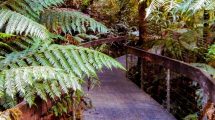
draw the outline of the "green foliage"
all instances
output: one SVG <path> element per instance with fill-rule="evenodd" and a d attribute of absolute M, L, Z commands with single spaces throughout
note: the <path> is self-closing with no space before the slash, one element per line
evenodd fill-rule
<path fill-rule="evenodd" d="M 77 109 L 76 106 L 79 107 L 81 106 L 77 106 L 78 103 L 79 105 L 81 101 L 79 100 L 73 100 L 76 98 L 74 98 L 70 95 L 68 95 L 64 97 L 58 101 L 56 101 L 54 106 L 51 108 L 51 113 L 52 111 L 55 115 L 56 116 L 60 116 L 64 114 L 70 112 L 68 111 L 72 109 L 75 110 Z"/>
<path fill-rule="evenodd" d="M 59 5 L 64 3 L 64 0 L 7 0 L 3 2 L 2 1 L 2 5 L 1 3 L 0 6 L 1 8 L 10 9 L 17 12 L 32 18 L 39 18 L 38 16 L 42 10 L 43 12 L 44 10 L 45 9 L 50 8 L 50 7 Z"/>
<path fill-rule="evenodd" d="M 152 0 L 150 4 L 146 10 L 146 17 L 148 17 L 155 11 L 161 8 L 162 9 L 163 7 L 165 12 L 169 12 L 173 11 L 175 13 L 173 14 L 179 13 L 184 15 L 186 14 L 191 15 L 203 9 L 210 10 L 214 10 L 215 8 L 215 4 L 213 0 L 185 0 L 181 1 L 175 0 Z M 144 2 L 143 0 L 142 2 Z"/>
<path fill-rule="evenodd" d="M 162 37 L 152 41 L 153 42 L 148 42 L 148 44 L 152 44 L 152 46 L 150 50 L 149 51 L 153 52 L 160 51 L 160 54 L 166 55 L 166 56 L 185 61 L 186 57 L 187 54 L 191 54 L 196 56 L 200 53 L 198 53 L 199 48 L 197 45 L 197 41 L 199 38 L 199 36 L 198 31 L 194 30 L 185 29 L 171 28 L 170 27 L 166 29 L 164 30 L 166 31 L 162 32 L 166 34 L 162 36 Z M 187 56 L 191 58 L 192 60 L 191 56 Z M 190 39 L 187 39 L 188 38 Z"/>
<path fill-rule="evenodd" d="M 102 24 L 89 17 L 89 16 L 75 10 L 63 8 L 57 9 L 47 10 L 44 12 L 43 13 L 41 17 L 41 23 L 42 23 L 48 28 L 53 31 L 57 32 L 59 27 L 61 28 L 64 33 L 68 33 L 72 34 L 72 31 L 75 32 L 77 31 L 79 33 L 84 33 L 88 30 L 91 30 L 95 32 L 105 33 L 108 32 L 107 28 Z"/>
<path fill-rule="evenodd" d="M 111 69 L 113 67 L 124 69 L 122 65 L 112 58 L 100 52 L 86 48 L 69 45 L 64 46 L 57 44 L 59 40 L 68 39 L 60 33 L 64 32 L 67 35 L 72 35 L 78 37 L 82 34 L 88 31 L 96 33 L 101 32 L 108 32 L 108 29 L 103 24 L 98 22 L 86 15 L 74 10 L 62 8 L 54 8 L 64 3 L 64 0 L 7 0 L 5 1 L 0 1 L 0 13 L 1 17 L 0 20 L 0 27 L 1 31 L 0 36 L 0 104 L 1 108 L 9 108 L 14 106 L 23 99 L 31 106 L 35 104 L 35 98 L 38 97 L 46 101 L 48 100 L 55 101 L 55 97 L 60 99 L 65 94 L 76 93 L 73 95 L 81 96 L 76 91 L 82 91 L 81 86 L 85 77 L 92 77 L 93 79 L 97 79 L 96 72 L 105 66 Z M 91 38 L 95 37 L 86 35 L 85 37 Z M 60 105 L 64 103 L 59 103 Z"/>
<path fill-rule="evenodd" d="M 8 43 L 0 42 L 0 50 L 1 48 L 0 53 L 2 55 L 7 54 L 4 52 L 9 51 L 17 51 L 12 47 L 7 44 Z"/>
<path fill-rule="evenodd" d="M 108 32 L 107 28 L 102 24 L 98 22 L 86 15 L 82 13 L 75 10 L 63 8 L 55 8 L 49 9 L 49 7 L 53 7 L 63 3 L 65 1 L 61 0 L 52 1 L 48 0 L 37 1 L 27 0 L 17 0 L 19 1 L 11 0 L 7 0 L 0 5 L 1 8 L 5 8 L 0 10 L 0 15 L 2 15 L 1 19 L 0 20 L 0 29 L 2 29 L 5 33 L 26 36 L 26 35 L 38 37 L 42 39 L 46 39 L 51 37 L 49 32 L 47 30 L 42 24 L 46 25 L 46 26 L 51 32 L 55 31 L 55 32 L 60 34 L 58 30 L 59 30 L 60 27 L 61 29 L 64 33 L 70 33 L 70 34 L 78 32 L 78 33 L 82 33 L 88 31 L 86 30 L 91 30 L 95 32 L 100 32 L 104 33 Z M 6 26 L 6 29 L 3 28 Z"/>
<path fill-rule="evenodd" d="M 198 115 L 196 114 L 192 114 L 187 116 L 182 120 L 198 120 Z"/>
<path fill-rule="evenodd" d="M 26 17 L 25 16 L 13 11 L 9 10 L 2 9 L 1 11 L 0 9 L 0 17 L 1 15 L 0 22 L 0 28 L 1 30 L 5 29 L 5 33 L 8 34 L 28 35 L 33 36 L 40 37 L 38 38 L 44 39 L 48 38 L 48 32 L 45 27 L 30 19 Z M 6 30 L 5 28 L 6 26 Z"/>
<path fill-rule="evenodd" d="M 0 90 L 0 97 L 4 96 L 6 93 L 9 97 L 14 98 L 18 94 L 23 97 L 28 102 L 30 106 L 34 103 L 35 95 L 37 95 L 46 101 L 47 99 L 47 95 L 48 95 L 54 100 L 56 96 L 60 97 L 62 93 L 61 90 L 65 93 L 68 93 L 69 89 L 77 90 L 81 90 L 81 87 L 79 83 L 79 78 L 77 77 L 72 73 L 67 72 L 61 69 L 57 69 L 50 67 L 42 66 L 40 67 L 34 66 L 32 67 L 21 67 L 7 70 L 3 70 L 0 74 L 0 81 L 1 85 Z"/>
<path fill-rule="evenodd" d="M 115 25 L 120 23 L 127 24 L 131 26 L 137 26 L 138 22 L 138 1 L 140 0 L 98 0 L 96 1 L 94 0 L 94 4 L 95 3 L 92 8 L 94 12 L 95 11 L 96 11 L 95 14 L 99 14 L 99 16 L 97 17 L 104 19 L 102 18 L 106 18 L 109 21 L 106 21 L 106 24 L 111 25 L 114 27 Z"/>
<path fill-rule="evenodd" d="M 0 33 L 0 39 L 10 38 L 16 36 L 12 34 Z"/>
<path fill-rule="evenodd" d="M 96 77 L 96 71 L 94 70 L 101 70 L 101 69 L 104 65 L 109 68 L 112 66 L 119 68 L 124 69 L 122 65 L 117 62 L 112 58 L 102 53 L 86 48 L 73 46 L 71 45 L 66 46 L 56 45 L 52 45 L 47 48 L 41 49 L 42 50 L 32 49 L 26 49 L 25 51 L 17 53 L 12 53 L 6 56 L 5 60 L 0 61 L 1 65 L 0 70 L 3 70 L 7 68 L 11 68 L 22 67 L 30 65 L 36 65 L 49 66 L 66 70 L 68 72 L 72 72 L 78 76 L 83 78 L 83 74 Z"/>
<path fill-rule="evenodd" d="M 215 44 L 213 44 L 213 46 L 212 44 L 208 50 L 207 57 L 208 62 L 209 61 L 214 61 L 215 59 Z"/>
<path fill-rule="evenodd" d="M 167 11 L 169 11 L 178 6 L 178 5 L 177 1 L 173 0 L 152 0 L 150 4 L 146 10 L 146 18 L 153 12 L 161 7 L 165 7 L 163 8 Z M 142 1 L 140 2 L 144 2 L 146 1 Z"/>

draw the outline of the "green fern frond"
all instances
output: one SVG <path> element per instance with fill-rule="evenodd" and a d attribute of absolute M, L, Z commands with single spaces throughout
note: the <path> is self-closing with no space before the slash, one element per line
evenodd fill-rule
<path fill-rule="evenodd" d="M 148 17 L 151 13 L 160 8 L 165 8 L 165 12 L 168 12 L 173 11 L 176 15 L 176 12 L 184 13 L 188 14 L 192 13 L 192 14 L 197 12 L 198 11 L 203 9 L 210 10 L 214 10 L 215 6 L 215 4 L 213 0 L 184 0 L 180 1 L 176 0 L 152 0 L 152 1 L 149 6 L 146 10 L 146 17 Z M 146 1 L 141 1 L 144 2 Z"/>
<path fill-rule="evenodd" d="M 147 6 L 146 13 L 146 18 L 153 12 L 158 9 L 162 7 L 164 7 L 166 11 L 169 11 L 173 9 L 174 8 L 178 7 L 179 6 L 177 1 L 175 0 L 152 0 L 152 1 L 149 6 L 148 8 Z M 144 2 L 146 1 L 141 1 Z"/>
<path fill-rule="evenodd" d="M 9 66 L 15 64 L 22 68 L 23 66 L 24 65 L 36 65 L 49 66 L 51 67 L 63 69 L 67 71 L 67 72 L 71 72 L 75 74 L 76 76 L 83 77 L 85 73 L 87 76 L 92 76 L 96 77 L 96 70 L 101 70 L 103 66 L 105 66 L 109 68 L 114 67 L 124 69 L 124 67 L 118 62 L 114 59 L 104 54 L 97 51 L 86 48 L 73 46 L 71 45 L 66 46 L 58 45 L 51 45 L 51 46 L 45 49 L 40 50 L 36 49 L 27 50 L 23 52 L 17 53 L 12 53 L 6 56 L 5 60 L 0 61 L 1 67 L 0 65 L 0 70 L 3 70 L 7 68 L 12 68 Z M 19 64 L 21 61 L 26 64 L 20 64 Z"/>
<path fill-rule="evenodd" d="M 8 10 L 3 9 L 1 10 L 0 11 L 0 17 L 1 15 L 0 22 L 0 28 L 1 30 L 5 30 L 5 33 L 8 34 L 26 35 L 28 35 L 38 37 L 42 39 L 47 39 L 48 37 L 48 32 L 45 27 L 34 21 L 26 17 L 25 16 L 15 12 Z M 3 28 L 7 27 L 6 28 L 6 29 Z"/>
<path fill-rule="evenodd" d="M 215 59 L 215 44 L 214 44 L 210 46 L 208 50 L 208 52 L 206 56 L 207 57 L 207 61 L 214 61 Z"/>
<path fill-rule="evenodd" d="M 89 17 L 89 16 L 75 10 L 63 8 L 59 8 L 57 9 L 47 10 L 42 14 L 41 15 L 41 22 L 39 23 L 43 23 L 48 29 L 53 30 L 57 32 L 58 28 L 60 27 L 64 33 L 71 33 L 76 31 L 80 33 L 86 32 L 86 30 L 90 30 L 89 29 L 95 32 L 98 31 L 96 32 L 106 33 L 108 30 L 104 25 L 100 23 Z"/>
<path fill-rule="evenodd" d="M 23 37 L 16 37 L 15 35 L 15 38 L 9 38 L 9 41 L 6 40 L 8 39 L 3 39 L 4 42 L 1 42 L 0 40 L 0 55 L 5 56 L 11 53 L 16 51 L 18 53 L 16 54 L 17 53 L 13 53 L 17 55 L 13 55 L 16 56 L 20 54 L 22 54 L 26 52 L 30 51 L 31 52 L 35 51 L 35 50 L 41 48 L 39 49 L 43 49 L 43 48 L 48 46 L 52 41 L 51 39 L 45 40 L 46 41 L 37 38 Z M 29 50 L 33 50 L 34 51 L 31 51 Z"/>
<path fill-rule="evenodd" d="M 68 93 L 70 89 L 75 90 L 73 91 L 80 90 L 81 90 L 81 87 L 79 83 L 79 78 L 75 77 L 75 75 L 71 73 L 69 73 L 61 69 L 51 68 L 53 67 L 39 66 L 35 66 L 33 67 L 23 67 L 12 69 L 7 70 L 3 70 L 0 74 L 0 81 L 4 87 L 0 87 L 0 92 L 5 94 L 11 97 L 11 98 L 15 98 L 17 93 L 18 94 L 24 97 L 29 104 L 32 105 L 34 96 L 39 95 L 43 100 L 47 100 L 47 95 L 49 95 L 54 101 L 54 99 L 57 95 L 58 97 L 62 94 L 61 90 L 55 88 L 61 88 L 64 93 Z M 51 92 L 54 91 L 56 92 Z"/>
<path fill-rule="evenodd" d="M 16 51 L 14 48 L 7 44 L 3 42 L 0 42 L 0 51 L 6 51 L 4 52 L 10 51 L 11 52 Z"/>
<path fill-rule="evenodd" d="M 50 8 L 52 6 L 56 6 L 64 3 L 64 0 L 7 0 L 3 2 L 0 6 L 1 8 L 10 9 L 17 12 L 27 16 L 30 17 L 37 18 L 39 17 L 39 13 L 45 9 Z"/>
<path fill-rule="evenodd" d="M 195 12 L 205 7 L 207 6 L 205 5 L 209 5 L 215 1 L 209 0 L 192 0 L 192 3 L 190 5 L 189 10 L 191 10 Z"/>
<path fill-rule="evenodd" d="M 4 59 L 6 57 L 0 56 L 0 60 Z"/>
<path fill-rule="evenodd" d="M 1 100 L 0 105 L 2 110 L 4 110 L 6 107 L 6 109 L 14 107 L 16 104 L 17 106 L 17 99 L 16 98 L 12 99 L 10 96 L 6 95 L 5 94 L 2 98 L 1 96 Z"/>
<path fill-rule="evenodd" d="M 0 39 L 5 39 L 13 37 L 15 37 L 15 35 L 11 34 L 1 33 L 0 31 Z"/>
<path fill-rule="evenodd" d="M 51 111 L 51 112 L 55 114 L 55 116 L 58 116 L 63 114 L 64 113 L 70 112 L 68 111 L 71 110 L 74 106 L 78 106 L 75 104 L 80 104 L 80 102 L 77 103 L 73 101 L 72 96 L 70 95 L 66 95 L 68 96 L 63 97 L 61 100 L 56 102 L 54 106 L 52 106 Z"/>

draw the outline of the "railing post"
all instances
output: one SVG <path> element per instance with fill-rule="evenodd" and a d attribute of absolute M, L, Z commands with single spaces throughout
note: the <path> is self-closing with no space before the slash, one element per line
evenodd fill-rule
<path fill-rule="evenodd" d="M 88 92 L 91 88 L 91 84 L 92 86 L 91 79 L 89 77 L 87 80 L 88 84 L 87 86 Z"/>
<path fill-rule="evenodd" d="M 75 93 L 73 93 L 72 98 L 72 106 L 73 112 L 72 110 L 73 114 L 73 120 L 76 120 L 76 110 L 75 97 Z"/>
<path fill-rule="evenodd" d="M 167 109 L 170 113 L 170 91 L 171 93 L 170 89 L 171 85 L 170 87 L 170 69 L 167 69 L 166 77 L 167 83 L 166 82 L 167 88 L 167 102 L 166 100 L 167 104 Z"/>
<path fill-rule="evenodd" d="M 134 66 L 133 65 L 133 60 L 134 62 L 133 58 L 134 60 L 133 55 L 130 54 L 130 63 L 131 63 L 130 67 Z"/>
<path fill-rule="evenodd" d="M 126 48 L 126 71 L 127 69 L 126 73 L 126 77 L 128 77 L 128 50 Z"/>
<path fill-rule="evenodd" d="M 144 68 L 144 62 L 142 57 L 141 60 L 141 74 L 140 72 L 141 76 L 141 88 L 143 91 L 144 87 L 144 81 L 143 83 L 144 79 L 144 71 L 143 66 Z"/>

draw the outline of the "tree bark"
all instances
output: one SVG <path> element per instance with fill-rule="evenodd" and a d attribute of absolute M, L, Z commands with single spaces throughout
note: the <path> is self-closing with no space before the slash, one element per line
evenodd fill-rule
<path fill-rule="evenodd" d="M 210 15 L 209 17 L 209 11 L 205 10 L 204 11 L 204 20 L 205 24 L 204 22 L 203 36 L 203 42 L 205 42 L 201 44 L 204 45 L 201 47 L 208 48 L 208 46 L 210 43 L 209 30 L 209 24 L 207 23 L 209 19 Z"/>
<path fill-rule="evenodd" d="M 146 24 L 147 22 L 145 18 L 146 17 L 146 13 L 145 9 L 147 8 L 147 4 L 146 0 L 142 1 L 140 1 L 139 6 L 139 40 L 140 44 L 143 44 L 145 42 L 146 30 Z"/>

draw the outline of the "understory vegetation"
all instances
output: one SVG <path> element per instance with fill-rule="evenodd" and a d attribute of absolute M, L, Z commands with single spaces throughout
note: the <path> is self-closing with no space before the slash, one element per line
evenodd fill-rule
<path fill-rule="evenodd" d="M 183 61 L 189 63 L 194 66 L 198 67 L 212 76 L 214 76 L 214 59 L 213 61 L 214 53 L 214 19 L 214 9 L 215 5 L 213 0 L 186 0 L 182 1 L 172 0 L 147 0 L 145 13 L 145 20 L 147 21 L 145 24 L 146 28 L 144 38 L 144 45 L 142 45 L 142 48 L 156 54 L 162 55 Z M 187 119 L 185 120 L 198 119 L 202 114 L 203 108 L 207 102 L 207 98 L 198 85 L 198 84 L 182 76 L 182 75 L 172 74 L 170 75 L 173 77 L 171 81 L 175 81 L 171 83 L 172 88 L 171 93 L 173 94 L 172 98 L 171 110 L 174 115 L 179 119 Z M 151 71 L 154 76 L 147 76 L 154 81 L 149 81 L 145 83 L 148 87 L 145 89 L 146 91 L 164 89 L 160 91 L 165 93 L 165 81 L 162 82 L 162 79 L 165 79 L 165 72 L 161 72 L 160 75 L 156 74 L 156 70 L 160 67 L 156 67 Z M 166 95 L 164 94 L 163 98 L 159 99 L 161 104 L 167 104 L 161 100 L 166 100 Z M 210 117 L 207 119 L 214 119 L 214 113 L 208 113 Z M 155 93 L 151 92 L 155 97 L 160 97 Z M 184 93 L 184 90 L 189 91 L 189 94 Z M 150 88 L 150 84 L 156 85 Z M 186 106 L 180 102 L 184 103 L 187 102 Z M 186 86 L 191 86 L 185 89 L 184 87 Z M 142 0 L 142 3 L 146 2 L 146 1 Z M 180 83 L 177 81 L 181 81 Z"/>
<path fill-rule="evenodd" d="M 112 57 L 127 54 L 123 45 L 128 45 L 136 47 L 155 54 L 182 61 L 198 68 L 205 72 L 215 79 L 215 46 L 214 42 L 215 38 L 215 4 L 214 0 L 0 0 L 0 111 L 0 119 L 18 119 L 22 116 L 19 110 L 14 107 L 23 102 L 32 108 L 43 102 L 52 105 L 47 114 L 53 114 L 58 119 L 78 119 L 79 109 L 83 109 L 82 102 L 86 103 L 83 86 L 90 82 L 97 86 L 99 79 L 97 73 L 101 71 L 105 67 L 109 69 L 116 68 L 124 70 L 126 69 Z M 202 114 L 206 115 L 208 120 L 215 120 L 215 108 L 209 110 L 214 113 L 203 110 L 209 100 L 199 85 L 195 82 L 180 74 L 172 72 L 170 85 L 173 89 L 169 91 L 172 94 L 170 111 L 177 119 L 192 120 L 196 120 L 202 116 Z M 136 63 L 127 70 L 129 78 L 136 84 L 149 94 L 156 100 L 165 107 L 167 107 L 166 82 L 166 69 L 160 66 L 156 66 L 152 63 L 145 61 L 140 61 L 143 59 L 138 57 Z M 80 46 L 84 43 L 105 38 L 117 37 L 118 36 L 125 36 L 129 40 L 122 44 L 121 43 L 108 45 L 104 44 L 96 48 L 86 48 Z M 145 81 L 140 80 L 145 76 Z M 108 53 L 111 57 L 103 53 Z"/>
<path fill-rule="evenodd" d="M 85 37 L 97 38 L 95 35 L 99 33 L 106 33 L 109 31 L 106 26 L 80 11 L 71 8 L 67 8 L 64 3 L 64 0 L 42 0 L 38 1 L 26 0 L 2 0 L 0 4 L 0 32 L 0 82 L 0 108 L 3 110 L 13 107 L 23 100 L 27 102 L 30 107 L 38 103 L 34 102 L 38 97 L 47 102 L 50 100 L 54 102 L 58 99 L 61 101 L 53 105 L 52 110 L 56 116 L 61 115 L 71 109 L 73 105 L 66 106 L 72 102 L 72 98 L 76 97 L 77 98 L 83 96 L 83 91 L 82 86 L 86 77 L 91 78 L 91 80 L 97 80 L 98 78 L 96 72 L 101 70 L 104 66 L 111 69 L 113 67 L 124 69 L 122 65 L 112 58 L 95 50 L 81 47 L 75 45 L 80 44 Z M 79 4 L 78 1 L 73 1 L 71 5 Z M 63 100 L 63 97 L 70 98 L 71 100 Z"/>

